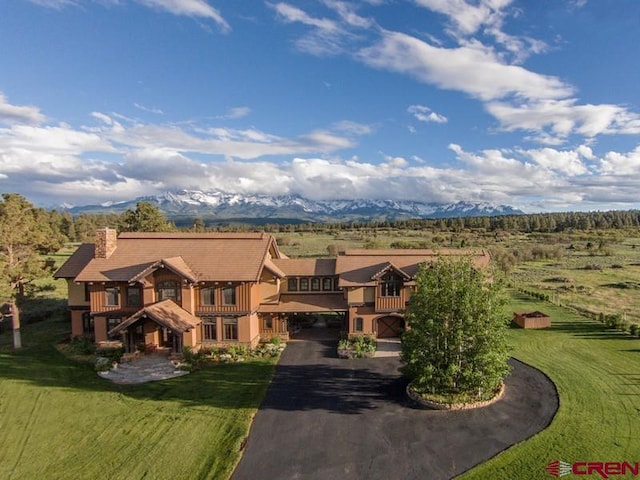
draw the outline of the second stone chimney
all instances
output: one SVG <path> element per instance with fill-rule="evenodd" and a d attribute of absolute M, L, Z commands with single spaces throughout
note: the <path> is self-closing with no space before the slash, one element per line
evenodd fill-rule
<path fill-rule="evenodd" d="M 95 253 L 93 257 L 105 259 L 109 258 L 115 250 L 117 246 L 117 231 L 107 227 L 106 228 L 98 229 L 95 235 Z"/>

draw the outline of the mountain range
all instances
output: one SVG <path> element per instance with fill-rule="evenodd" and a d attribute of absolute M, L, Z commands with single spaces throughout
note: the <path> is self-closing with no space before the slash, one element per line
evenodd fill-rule
<path fill-rule="evenodd" d="M 349 200 L 311 200 L 298 195 L 271 196 L 267 195 L 245 195 L 220 192 L 206 192 L 195 190 L 183 190 L 152 196 L 142 196 L 129 201 L 104 203 L 99 205 L 64 207 L 73 215 L 84 213 L 119 213 L 136 208 L 136 203 L 143 201 L 148 202 L 158 207 L 167 217 L 178 225 L 191 222 L 196 218 L 202 218 L 207 224 L 241 222 L 246 223 L 284 223 L 368 221 L 372 220 L 389 221 L 416 218 L 449 218 L 475 216 L 492 216 L 524 213 L 508 205 L 496 205 L 485 202 L 472 202 L 462 201 L 446 204 L 412 201 L 361 199 Z"/>

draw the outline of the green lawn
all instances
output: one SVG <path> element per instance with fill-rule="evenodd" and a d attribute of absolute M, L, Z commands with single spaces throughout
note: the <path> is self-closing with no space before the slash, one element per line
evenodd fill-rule
<path fill-rule="evenodd" d="M 600 323 L 586 319 L 562 308 L 531 300 L 515 293 L 508 311 L 539 309 L 551 315 L 553 323 L 552 329 L 538 331 L 511 329 L 510 335 L 515 357 L 542 370 L 555 382 L 560 396 L 560 408 L 550 427 L 531 439 L 513 447 L 463 476 L 464 480 L 477 479 L 531 479 L 548 477 L 543 468 L 552 460 L 561 460 L 569 462 L 586 461 L 640 461 L 640 339 L 604 328 Z"/>
<path fill-rule="evenodd" d="M 178 378 L 136 386 L 118 386 L 98 377 L 89 365 L 70 361 L 55 349 L 54 343 L 68 332 L 68 322 L 49 320 L 23 327 L 23 349 L 17 353 L 11 348 L 11 331 L 0 334 L 0 478 L 5 479 L 121 479 L 228 478 L 240 456 L 240 445 L 247 434 L 251 419 L 263 397 L 274 370 L 274 361 L 254 361 L 236 364 L 212 365 L 198 372 Z"/>

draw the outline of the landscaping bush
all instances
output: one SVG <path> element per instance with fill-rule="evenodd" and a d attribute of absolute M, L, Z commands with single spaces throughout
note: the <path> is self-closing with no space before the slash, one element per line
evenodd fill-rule
<path fill-rule="evenodd" d="M 191 369 L 196 369 L 200 368 L 206 356 L 207 352 L 203 349 L 201 349 L 196 352 L 193 351 L 192 347 L 188 346 L 183 346 L 183 358 L 185 363 L 189 365 Z"/>
<path fill-rule="evenodd" d="M 112 362 L 109 358 L 105 357 L 98 357 L 95 363 L 95 367 L 94 367 L 96 372 L 104 372 L 110 370 L 111 366 L 112 366 Z"/>
<path fill-rule="evenodd" d="M 69 343 L 69 347 L 72 353 L 80 355 L 93 355 L 96 351 L 96 347 L 92 339 L 82 336 L 74 336 Z"/>
<path fill-rule="evenodd" d="M 351 339 L 343 339 L 339 341 L 337 350 L 339 358 L 359 358 L 372 357 L 376 350 L 376 342 L 374 338 L 369 336 L 358 336 Z"/>
<path fill-rule="evenodd" d="M 112 363 L 117 362 L 119 363 L 124 353 L 124 347 L 109 347 L 105 348 L 100 348 L 95 350 L 96 355 L 110 359 Z"/>

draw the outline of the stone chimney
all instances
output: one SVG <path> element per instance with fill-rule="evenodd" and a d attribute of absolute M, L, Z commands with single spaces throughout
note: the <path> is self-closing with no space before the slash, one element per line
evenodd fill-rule
<path fill-rule="evenodd" d="M 106 228 L 98 229 L 95 235 L 95 253 L 93 257 L 105 259 L 109 258 L 115 250 L 117 246 L 117 231 L 107 227 Z"/>

